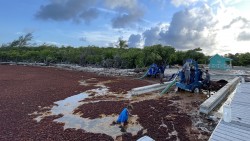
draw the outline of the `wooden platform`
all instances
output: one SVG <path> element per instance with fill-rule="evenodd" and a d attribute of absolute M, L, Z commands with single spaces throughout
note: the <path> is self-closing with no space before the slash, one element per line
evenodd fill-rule
<path fill-rule="evenodd" d="M 234 96 L 230 104 L 231 110 L 231 122 L 225 122 L 222 118 L 213 132 L 209 140 L 210 141 L 249 141 L 250 139 L 250 83 L 241 83 L 241 84 L 237 86 L 235 95 Z"/>

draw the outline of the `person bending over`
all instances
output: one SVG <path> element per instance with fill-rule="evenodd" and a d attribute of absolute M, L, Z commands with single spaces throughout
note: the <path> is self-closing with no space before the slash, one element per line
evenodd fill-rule
<path fill-rule="evenodd" d="M 120 127 L 122 128 L 121 131 L 125 132 L 125 131 L 124 127 L 128 124 L 128 120 L 129 116 L 132 116 L 130 113 L 133 108 L 132 105 L 129 104 L 126 108 L 123 109 L 118 118 L 116 122 L 117 123 L 122 125 Z"/>

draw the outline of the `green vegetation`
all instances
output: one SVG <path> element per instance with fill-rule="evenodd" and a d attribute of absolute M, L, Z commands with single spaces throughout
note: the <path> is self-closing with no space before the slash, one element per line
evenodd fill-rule
<path fill-rule="evenodd" d="M 233 59 L 232 61 L 232 65 L 235 66 L 249 66 L 250 64 L 250 53 L 249 52 L 240 54 L 238 53 L 234 54 L 230 54 L 230 53 L 225 55 L 225 57 L 227 57 Z"/>
<path fill-rule="evenodd" d="M 84 66 L 88 65 L 104 67 L 125 68 L 140 68 L 148 66 L 153 63 L 161 64 L 161 63 L 173 65 L 174 64 L 178 64 L 182 65 L 184 60 L 190 58 L 196 60 L 200 64 L 207 64 L 210 57 L 203 54 L 201 49 L 197 48 L 192 50 L 182 51 L 176 51 L 174 47 L 168 46 L 156 45 L 144 47 L 143 49 L 135 48 L 128 48 L 125 40 L 119 39 L 118 43 L 117 48 L 109 47 L 105 48 L 101 47 L 92 46 L 76 48 L 70 46 L 66 47 L 59 47 L 50 45 L 32 46 L 28 42 L 33 38 L 32 34 L 28 33 L 27 35 L 21 36 L 16 40 L 6 45 L 2 45 L 0 48 L 0 62 L 7 62 L 11 61 L 16 62 L 37 62 L 49 64 L 50 63 L 63 63 L 78 64 Z M 228 54 L 224 56 L 234 59 L 233 60 L 233 65 L 241 65 L 245 66 L 250 64 L 250 53 L 243 54 Z"/>

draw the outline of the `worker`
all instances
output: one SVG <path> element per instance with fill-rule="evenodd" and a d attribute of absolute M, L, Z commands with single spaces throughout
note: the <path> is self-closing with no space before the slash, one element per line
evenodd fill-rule
<path fill-rule="evenodd" d="M 165 83 L 163 81 L 165 68 L 162 64 L 159 68 L 159 72 L 160 80 L 160 84 L 161 84 Z"/>
<path fill-rule="evenodd" d="M 122 125 L 120 127 L 122 132 L 126 132 L 125 127 L 128 123 L 128 120 L 129 116 L 132 116 L 130 113 L 133 108 L 132 105 L 129 104 L 126 108 L 123 109 L 118 118 L 116 122 L 117 123 Z"/>
<path fill-rule="evenodd" d="M 190 69 L 190 83 L 193 83 L 195 80 L 195 70 L 194 66 L 191 66 Z"/>
<path fill-rule="evenodd" d="M 189 84 L 190 80 L 190 65 L 188 61 L 186 61 L 186 62 L 183 66 L 183 70 L 185 77 L 185 83 L 188 84 Z"/>
<path fill-rule="evenodd" d="M 205 72 L 206 76 L 204 80 L 202 82 L 203 84 L 209 86 L 210 82 L 210 75 L 207 69 Z"/>

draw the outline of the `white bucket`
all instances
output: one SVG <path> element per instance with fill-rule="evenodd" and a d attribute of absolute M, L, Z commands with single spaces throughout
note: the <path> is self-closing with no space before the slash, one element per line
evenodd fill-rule
<path fill-rule="evenodd" d="M 225 104 L 223 107 L 223 120 L 226 122 L 231 122 L 231 109 L 230 105 Z"/>
<path fill-rule="evenodd" d="M 241 76 L 241 83 L 245 83 L 245 78 Z"/>
<path fill-rule="evenodd" d="M 148 136 L 144 136 L 142 137 L 136 141 L 156 141 L 154 140 Z"/>

